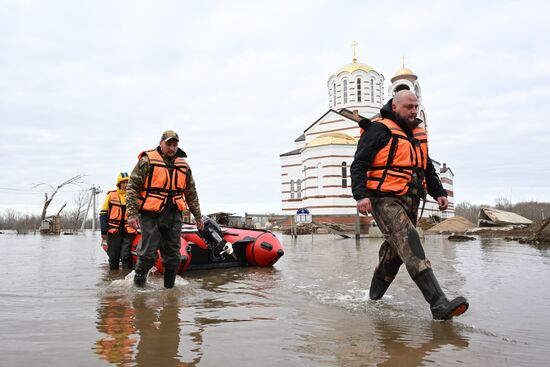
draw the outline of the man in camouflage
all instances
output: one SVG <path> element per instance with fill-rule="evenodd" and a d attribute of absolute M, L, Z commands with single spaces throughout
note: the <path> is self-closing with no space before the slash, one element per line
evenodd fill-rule
<path fill-rule="evenodd" d="M 427 139 L 419 141 L 418 136 L 425 136 L 425 131 L 417 126 L 422 122 L 416 118 L 418 104 L 417 97 L 407 89 L 398 92 L 380 111 L 380 119 L 371 120 L 362 120 L 359 124 L 363 130 L 351 168 L 353 196 L 357 201 L 358 211 L 365 215 L 371 214 L 386 238 L 379 251 L 379 262 L 374 272 L 369 293 L 371 299 L 376 300 L 382 298 L 404 262 L 409 274 L 422 292 L 431 309 L 434 319 L 448 319 L 461 314 L 467 310 L 469 304 L 463 296 L 449 301 L 441 289 L 432 271 L 430 262 L 426 257 L 416 227 L 418 209 L 421 197 L 425 197 L 424 185 L 429 193 L 437 202 L 441 211 L 448 208 L 447 194 L 442 185 L 427 152 Z M 405 172 L 410 173 L 410 179 L 402 192 L 397 193 L 390 190 L 381 190 L 384 180 L 397 180 L 386 174 L 377 176 L 371 173 L 376 170 L 406 176 Z M 418 159 L 425 153 L 426 162 L 425 167 L 401 165 L 410 155 L 416 154 Z M 404 144 L 406 154 L 397 158 L 398 144 Z M 379 167 L 373 162 L 387 162 Z M 373 182 L 368 184 L 369 174 Z M 419 147 L 424 144 L 423 150 Z"/>
<path fill-rule="evenodd" d="M 137 228 L 141 228 L 142 238 L 141 243 L 137 251 L 138 259 L 135 269 L 134 283 L 141 288 L 145 285 L 147 274 L 156 261 L 156 251 L 160 248 L 164 269 L 164 286 L 171 289 L 174 285 L 176 273 L 180 263 L 180 239 L 182 223 L 182 212 L 174 203 L 169 192 L 166 205 L 158 212 L 144 211 L 141 207 L 143 199 L 143 193 L 146 188 L 146 180 L 150 180 L 151 166 L 149 157 L 142 153 L 130 176 L 126 196 L 126 201 L 128 216 L 128 225 Z M 162 158 L 171 176 L 174 169 L 174 162 L 177 157 L 185 158 L 186 154 L 178 147 L 179 139 L 177 132 L 169 130 L 162 134 L 159 145 L 156 150 Z M 187 165 L 186 183 L 183 192 L 184 199 L 190 211 L 193 215 L 200 229 L 203 226 L 199 202 L 194 180 L 190 170 Z"/>

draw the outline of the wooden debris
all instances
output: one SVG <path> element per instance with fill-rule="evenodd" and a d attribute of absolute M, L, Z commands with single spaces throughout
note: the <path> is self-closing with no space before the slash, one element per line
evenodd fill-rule
<path fill-rule="evenodd" d="M 475 237 L 463 235 L 450 235 L 448 238 L 449 241 L 453 241 L 458 242 L 475 240 L 477 238 Z"/>

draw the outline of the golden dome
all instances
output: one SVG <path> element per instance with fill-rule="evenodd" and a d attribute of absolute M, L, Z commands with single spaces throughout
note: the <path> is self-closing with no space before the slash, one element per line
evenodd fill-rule
<path fill-rule="evenodd" d="M 354 71 L 361 70 L 367 72 L 375 70 L 369 66 L 369 65 L 355 61 L 353 62 L 345 65 L 336 72 L 335 75 L 339 75 L 340 73 L 345 72 L 353 73 Z"/>
<path fill-rule="evenodd" d="M 330 145 L 356 145 L 357 143 L 356 139 L 351 136 L 345 134 L 339 133 L 327 133 L 329 134 L 324 134 L 314 139 L 305 145 L 306 147 L 310 147 Z"/>
<path fill-rule="evenodd" d="M 411 69 L 403 67 L 399 69 L 391 79 L 392 83 L 400 79 L 405 79 L 413 81 L 417 80 L 418 77 L 414 73 Z"/>
<path fill-rule="evenodd" d="M 408 75 L 415 75 L 413 71 L 411 69 L 407 68 L 401 68 L 395 73 L 394 77 Z"/>

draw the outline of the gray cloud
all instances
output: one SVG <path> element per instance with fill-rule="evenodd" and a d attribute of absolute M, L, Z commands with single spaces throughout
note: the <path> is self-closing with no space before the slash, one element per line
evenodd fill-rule
<path fill-rule="evenodd" d="M 139 151 L 156 146 L 163 129 L 177 129 L 195 175 L 204 211 L 280 211 L 280 153 L 293 149 L 293 140 L 328 109 L 326 81 L 335 70 L 351 60 L 351 40 L 359 41 L 358 58 L 384 74 L 387 82 L 400 66 L 400 55 L 407 55 L 406 64 L 418 74 L 429 121 L 432 157 L 448 163 L 455 173 L 456 199 L 490 203 L 496 198 L 550 200 L 549 135 L 546 125 L 550 115 L 545 105 L 550 95 L 550 65 L 546 43 L 550 28 L 545 18 L 550 9 L 546 2 L 420 2 L 412 8 L 410 2 L 365 3 L 357 1 L 339 3 L 325 2 L 202 2 L 196 5 L 185 2 L 87 2 L 13 2 L 0 3 L 0 140 L 0 154 L 6 174 L 0 177 L 0 187 L 29 189 L 34 182 L 58 183 L 78 173 L 86 173 L 86 187 L 93 183 L 106 189 L 113 186 L 119 170 L 131 171 Z M 41 206 L 41 193 L 0 190 L 0 208 L 13 207 L 34 211 Z M 71 201 L 72 192 L 61 195 L 58 202 Z"/>

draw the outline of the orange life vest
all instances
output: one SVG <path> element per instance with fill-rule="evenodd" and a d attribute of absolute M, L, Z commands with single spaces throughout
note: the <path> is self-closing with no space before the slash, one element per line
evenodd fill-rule
<path fill-rule="evenodd" d="M 385 118 L 374 121 L 384 124 L 391 131 L 391 137 L 387 145 L 377 152 L 373 160 L 372 165 L 367 172 L 367 188 L 372 191 L 394 194 L 399 196 L 407 194 L 411 185 L 414 173 L 416 172 L 422 180 L 422 184 L 425 188 L 424 172 L 427 166 L 428 148 L 427 132 L 423 129 L 419 127 L 412 130 L 413 138 L 409 139 L 406 134 L 394 121 Z"/>
<path fill-rule="evenodd" d="M 149 159 L 149 173 L 143 185 L 143 190 L 140 194 L 139 212 L 154 212 L 158 213 L 165 210 L 170 200 L 181 211 L 186 210 L 187 206 L 185 201 L 183 192 L 186 186 L 187 177 L 189 168 L 185 160 L 180 157 L 175 157 L 172 163 L 166 163 L 156 149 L 140 153 L 138 159 L 146 155 Z"/>
<path fill-rule="evenodd" d="M 126 205 L 121 204 L 119 193 L 115 190 L 113 191 L 109 191 L 107 195 L 110 195 L 108 217 L 108 233 L 113 234 L 117 233 L 122 224 L 124 226 L 126 233 L 136 233 L 136 230 L 132 227 L 128 226 L 127 222 L 128 218 L 126 210 Z"/>

